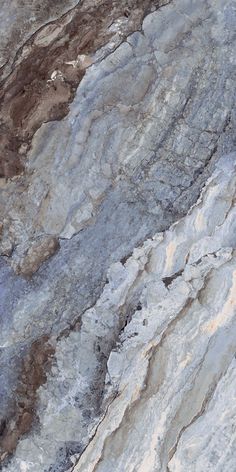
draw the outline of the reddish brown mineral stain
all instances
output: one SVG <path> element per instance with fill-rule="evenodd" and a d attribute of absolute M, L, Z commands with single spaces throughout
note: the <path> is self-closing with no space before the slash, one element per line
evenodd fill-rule
<path fill-rule="evenodd" d="M 44 335 L 39 339 L 32 343 L 30 350 L 25 356 L 22 361 L 22 366 L 17 389 L 15 393 L 15 401 L 14 412 L 11 418 L 6 419 L 2 421 L 0 431 L 0 461 L 2 461 L 15 450 L 18 441 L 21 436 L 30 430 L 35 414 L 36 394 L 38 388 L 46 382 L 46 371 L 50 368 L 55 350 L 52 345 L 48 342 L 48 336 Z"/>

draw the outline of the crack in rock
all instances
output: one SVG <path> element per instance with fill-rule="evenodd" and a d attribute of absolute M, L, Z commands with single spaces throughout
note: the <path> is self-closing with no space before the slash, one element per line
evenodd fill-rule
<path fill-rule="evenodd" d="M 1 123 L 2 168 L 0 182 L 0 357 L 0 398 L 3 472 L 63 472 L 72 466 L 76 472 L 137 472 L 165 472 L 168 466 L 183 471 L 232 468 L 233 440 L 228 423 L 231 370 L 219 382 L 204 414 L 190 425 L 192 419 L 201 409 L 205 399 L 235 354 L 235 152 L 235 112 L 233 0 L 180 0 L 155 2 L 150 0 L 92 0 L 56 2 L 46 16 L 35 14 L 35 0 L 13 0 L 7 9 L 3 0 L 0 21 L 4 18 L 3 36 L 7 43 L 12 27 L 16 30 L 8 60 L 2 55 Z M 222 409 L 218 432 L 213 418 L 214 402 Z M 216 454 L 226 436 L 228 445 L 220 460 Z M 15 24 L 11 26 L 13 5 L 18 5 Z M 206 417 L 213 433 L 211 441 L 206 430 Z M 193 437 L 200 438 L 201 455 Z M 177 450 L 169 460 L 181 432 Z M 28 4 L 29 18 L 24 17 Z M 199 430 L 207 441 L 203 444 Z M 22 35 L 17 32 L 21 23 Z"/>
<path fill-rule="evenodd" d="M 86 68 L 93 64 L 93 56 L 96 51 L 107 43 L 119 31 L 116 41 L 119 45 L 132 31 L 138 30 L 145 15 L 152 5 L 162 4 L 163 2 L 132 0 L 119 2 L 103 0 L 92 6 L 89 0 L 84 0 L 60 18 L 40 28 L 21 48 L 16 57 L 13 70 L 7 78 L 2 82 L 0 97 L 0 115 L 1 125 L 0 136 L 1 140 L 0 155 L 0 177 L 12 177 L 23 172 L 25 159 L 33 136 L 37 129 L 45 122 L 62 119 L 69 111 L 69 103 L 73 101 L 76 90 L 85 73 Z M 118 22 L 117 27 L 112 30 L 111 25 Z"/>

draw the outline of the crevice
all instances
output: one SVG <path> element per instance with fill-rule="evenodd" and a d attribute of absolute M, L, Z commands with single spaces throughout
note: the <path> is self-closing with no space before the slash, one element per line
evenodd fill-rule
<path fill-rule="evenodd" d="M 192 181 L 190 184 L 190 187 L 194 181 L 200 176 L 209 165 L 212 160 L 216 154 L 218 150 L 218 144 L 221 137 L 223 133 L 225 133 L 231 122 L 231 113 L 229 113 L 226 118 L 222 127 L 222 129 L 220 133 L 213 133 L 213 130 L 211 133 L 216 135 L 216 140 L 213 148 L 205 160 L 203 165 L 197 169 L 194 173 Z M 209 129 L 207 132 L 210 133 Z"/>
<path fill-rule="evenodd" d="M 108 437 L 105 438 L 102 450 L 96 466 L 103 460 L 105 450 L 109 440 L 115 435 L 118 429 L 122 427 L 126 420 L 126 417 L 131 414 L 134 410 L 137 403 L 143 398 L 144 398 L 149 388 L 149 380 L 150 374 L 152 367 L 152 363 L 156 353 L 160 349 L 164 342 L 166 338 L 175 326 L 188 312 L 189 307 L 190 307 L 194 300 L 195 299 L 190 298 L 186 300 L 186 301 L 183 307 L 172 321 L 168 325 L 162 334 L 158 343 L 154 346 L 145 354 L 148 359 L 148 364 L 146 373 L 145 378 L 143 382 L 143 387 L 141 388 L 139 397 L 130 405 L 127 406 L 118 427 L 111 432 Z M 99 426 L 105 418 L 106 414 L 104 414 L 102 419 L 99 423 L 95 433 L 84 450 L 82 454 L 83 454 L 95 436 L 98 431 Z M 113 400 L 109 404 L 109 408 L 113 401 Z M 77 460 L 77 462 L 74 467 L 79 464 Z M 119 387 L 117 387 L 118 393 L 119 391 Z"/>
<path fill-rule="evenodd" d="M 169 453 L 168 465 L 176 452 L 178 445 L 183 434 L 186 430 L 204 414 L 209 404 L 213 397 L 219 383 L 226 373 L 231 362 L 235 354 L 234 354 L 232 358 L 231 358 L 223 372 L 221 373 L 216 382 L 215 382 L 210 386 L 208 391 L 202 403 L 200 410 L 196 413 L 188 424 L 182 428 L 178 435 L 177 440 Z M 170 472 L 169 466 L 167 465 L 167 472 Z"/>
<path fill-rule="evenodd" d="M 148 360 L 148 364 L 144 381 L 138 397 L 131 405 L 128 405 L 119 424 L 119 426 L 111 432 L 104 442 L 101 454 L 98 461 L 96 465 L 102 461 L 104 457 L 104 452 L 111 438 L 114 437 L 118 429 L 122 428 L 122 427 L 128 419 L 127 419 L 132 413 L 135 409 L 136 405 L 142 400 L 144 400 L 150 393 L 150 388 L 149 381 L 153 366 L 153 364 L 155 361 L 157 352 L 161 349 L 166 339 L 171 333 L 175 328 L 177 324 L 181 320 L 188 315 L 191 306 L 205 288 L 210 276 L 209 273 L 207 279 L 202 288 L 198 292 L 194 298 L 190 297 L 187 299 L 184 305 L 176 315 L 169 323 L 165 328 L 161 335 L 156 345 L 154 345 L 147 351 L 145 356 Z M 155 394 L 159 387 L 160 386 L 156 385 L 155 392 L 153 390 L 151 395 Z M 119 393 L 119 386 L 116 387 Z M 87 446 L 88 447 L 92 439 L 91 439 Z M 157 333 L 153 335 L 157 337 Z M 105 416 L 104 414 L 103 418 L 104 420 Z M 87 449 L 85 447 L 84 451 Z"/>
<path fill-rule="evenodd" d="M 4 69 L 9 62 L 9 60 L 8 60 L 4 63 L 0 69 L 0 78 L 2 75 L 2 78 L 0 82 L 0 88 L 9 77 L 17 64 L 17 62 L 21 60 L 21 56 L 26 46 L 30 46 L 33 42 L 34 38 L 42 31 L 51 25 L 54 25 L 59 24 L 70 14 L 75 10 L 77 9 L 80 2 L 77 3 L 77 4 L 65 12 L 60 16 L 53 20 L 46 22 L 41 26 L 37 29 L 34 32 L 17 50 L 12 60 L 11 67 L 9 73 L 5 74 L 4 73 Z"/>
<path fill-rule="evenodd" d="M 0 457 L 0 468 L 6 465 L 11 458 L 16 448 L 18 443 L 23 436 L 31 431 L 32 427 L 37 424 L 37 394 L 38 388 L 46 383 L 48 374 L 49 374 L 54 360 L 57 343 L 61 340 L 68 337 L 71 332 L 80 331 L 83 323 L 83 316 L 87 311 L 92 309 L 96 305 L 97 300 L 85 309 L 71 322 L 67 328 L 63 329 L 51 345 L 50 342 L 51 332 L 34 341 L 24 355 L 22 361 L 16 389 L 14 396 L 15 400 L 10 414 L 7 418 L 3 418 L 0 425 L 1 436 Z M 110 353 L 117 343 L 120 335 L 123 331 L 125 327 L 130 321 L 135 310 L 132 306 L 139 307 L 137 300 L 138 295 L 133 294 L 131 302 L 126 302 L 118 308 L 119 322 L 109 340 L 102 340 L 102 347 L 100 347 L 98 338 L 97 351 L 97 358 L 100 359 L 99 364 L 99 368 L 90 388 L 95 395 L 91 394 L 91 399 L 87 398 L 87 402 L 92 401 L 98 416 L 102 414 L 102 404 L 104 395 L 104 391 L 107 359 Z M 133 289 L 136 282 L 135 280 L 128 293 Z M 107 282 L 105 281 L 101 290 L 102 291 Z M 127 295 L 126 299 L 130 297 Z"/>
<path fill-rule="evenodd" d="M 111 23 L 123 16 L 128 6 L 130 12 L 116 42 L 116 48 L 125 40 L 129 34 L 140 29 L 143 19 L 150 11 L 152 6 L 158 7 L 163 5 L 163 1 L 147 0 L 124 0 L 123 2 L 103 0 L 92 7 L 90 2 L 84 0 L 60 18 L 43 26 L 21 47 L 16 55 L 14 67 L 9 76 L 3 81 L 0 96 L 0 136 L 1 140 L 0 151 L 0 178 L 10 178 L 24 172 L 26 158 L 35 132 L 46 122 L 63 119 L 69 113 L 69 105 L 73 100 L 78 86 L 85 74 L 86 69 L 93 62 L 92 55 L 99 49 L 106 45 L 114 35 L 109 29 Z"/>
<path fill-rule="evenodd" d="M 162 280 L 166 287 L 168 288 L 177 277 L 181 276 L 184 270 L 185 269 L 182 269 L 180 270 L 174 274 L 170 276 L 166 277 L 165 276 Z"/>
<path fill-rule="evenodd" d="M 26 434 L 30 432 L 33 426 L 37 424 L 37 392 L 40 386 L 45 384 L 55 358 L 56 346 L 60 340 L 69 336 L 72 331 L 80 331 L 82 323 L 83 314 L 95 306 L 95 302 L 89 306 L 78 316 L 70 324 L 68 328 L 63 329 L 52 344 L 50 340 L 51 333 L 45 335 L 34 341 L 24 354 L 21 362 L 21 366 L 17 384 L 14 394 L 14 403 L 11 409 L 11 413 L 8 417 L 1 420 L 0 427 L 0 471 L 11 458 L 15 450 L 20 439 Z"/>

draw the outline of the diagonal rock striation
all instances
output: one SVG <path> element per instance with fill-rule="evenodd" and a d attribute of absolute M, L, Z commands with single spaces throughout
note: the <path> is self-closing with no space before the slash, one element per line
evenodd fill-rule
<path fill-rule="evenodd" d="M 17 52 L 10 72 L 6 76 L 5 69 L 9 69 L 8 61 L 2 69 L 3 79 L 0 96 L 1 141 L 0 154 L 0 176 L 8 178 L 19 174 L 23 171 L 25 157 L 30 146 L 33 135 L 43 123 L 64 117 L 69 111 L 68 105 L 74 98 L 76 89 L 83 77 L 86 69 L 93 63 L 91 55 L 108 42 L 114 35 L 113 48 L 124 38 L 133 31 L 139 29 L 144 15 L 149 10 L 151 5 L 161 6 L 169 1 L 134 0 L 120 2 L 103 0 L 94 3 L 89 0 L 81 2 L 58 19 L 48 23 L 37 30 L 20 48 Z"/>
<path fill-rule="evenodd" d="M 234 389 L 235 321 L 235 63 L 234 0 L 111 1 L 101 0 L 42 2 L 41 8 L 34 2 L 15 0 L 9 8 L 4 0 L 0 18 L 2 45 L 0 105 L 1 120 L 0 197 L 0 363 L 0 467 L 3 472 L 135 472 L 218 471 L 233 470 L 235 461 L 233 428 L 234 411 L 229 399 Z M 14 5 L 16 22 L 10 23 Z"/>
<path fill-rule="evenodd" d="M 233 445 L 225 417 L 229 412 L 228 398 L 225 403 L 225 385 L 232 389 L 225 380 L 231 371 L 236 348 L 234 332 L 236 320 L 235 207 L 235 162 L 230 157 L 220 161 L 218 169 L 208 182 L 201 197 L 188 215 L 163 234 L 158 234 L 133 253 L 123 270 L 131 271 L 133 263 L 149 257 L 142 275 L 140 301 L 142 309 L 135 312 L 120 337 L 115 349 L 111 353 L 108 360 L 107 382 L 109 405 L 100 423 L 91 434 L 91 441 L 72 470 L 78 472 L 85 470 L 89 472 L 115 470 L 143 471 L 190 470 L 203 470 L 207 466 L 209 470 L 223 470 L 235 461 Z M 227 432 L 230 443 L 226 454 L 221 457 L 216 453 L 222 430 Z M 182 271 L 167 288 L 162 277 L 170 276 L 180 270 L 180 266 Z M 197 451 L 200 447 L 196 438 L 203 433 L 201 443 L 205 449 L 203 460 Z M 216 401 L 222 418 L 212 417 L 212 408 Z M 208 416 L 211 418 L 211 429 L 214 438 L 209 446 Z M 196 424 L 201 424 L 200 432 Z M 114 390 L 117 396 L 112 397 Z"/>

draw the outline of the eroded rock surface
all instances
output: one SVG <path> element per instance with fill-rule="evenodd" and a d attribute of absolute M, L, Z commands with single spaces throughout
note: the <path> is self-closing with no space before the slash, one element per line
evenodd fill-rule
<path fill-rule="evenodd" d="M 68 104 L 74 97 L 76 88 L 84 75 L 85 71 L 93 62 L 91 55 L 98 49 L 106 45 L 109 39 L 113 38 L 112 45 L 113 49 L 131 32 L 140 28 L 144 16 L 152 4 L 151 0 L 142 0 L 116 1 L 100 0 L 94 3 L 89 0 L 78 3 L 66 13 L 54 21 L 50 21 L 35 32 L 23 45 L 17 52 L 11 72 L 7 74 L 9 67 L 8 61 L 2 69 L 3 82 L 0 97 L 1 138 L 0 155 L 0 176 L 11 177 L 23 173 L 25 157 L 35 131 L 45 122 L 61 118 L 68 113 Z M 36 26 L 44 11 L 52 14 L 61 9 L 54 5 L 53 9 L 46 1 L 40 9 L 33 3 L 30 8 L 35 13 L 39 10 L 32 23 L 32 28 Z M 157 0 L 152 2 L 159 7 L 168 2 L 168 0 Z M 25 8 L 16 11 L 25 18 L 26 9 L 26 4 Z M 22 32 L 18 31 L 19 37 L 24 36 L 24 26 Z M 31 26 L 30 18 L 27 25 Z M 14 32 L 17 37 L 17 28 Z"/>
<path fill-rule="evenodd" d="M 224 401 L 228 390 L 236 387 L 232 372 L 236 347 L 235 336 L 236 311 L 235 206 L 235 155 L 220 161 L 213 176 L 208 182 L 199 200 L 187 216 L 164 233 L 158 234 L 134 252 L 123 268 L 116 264 L 117 278 L 117 292 L 123 285 L 118 282 L 121 272 L 126 281 L 126 290 L 129 283 L 128 279 L 136 270 L 135 283 L 140 290 L 139 299 L 140 305 L 123 331 L 115 348 L 109 356 L 106 382 L 117 395 L 111 401 L 102 420 L 92 436 L 91 441 L 74 470 L 78 472 L 87 471 L 158 471 L 215 470 L 219 471 L 230 470 L 229 466 L 235 463 L 235 453 L 233 443 L 234 406 L 229 419 L 229 401 Z M 221 433 L 229 448 L 221 450 Z M 212 408 L 218 408 L 218 415 L 212 418 Z"/>
<path fill-rule="evenodd" d="M 235 53 L 235 12 L 233 0 L 113 1 L 98 0 L 94 1 L 43 3 L 39 13 L 37 4 L 14 1 L 17 24 L 10 23 L 12 12 L 4 1 L 1 16 L 3 47 L 1 56 L 3 64 L 0 97 L 1 128 L 0 185 L 0 284 L 1 292 L 0 455 L 3 472 L 113 472 L 223 471 L 233 470 L 235 459 L 233 444 L 234 411 L 229 398 L 235 386 L 235 221 Z"/>

